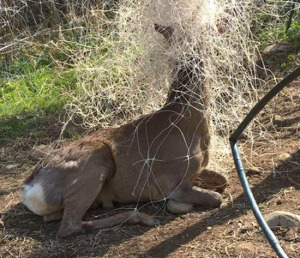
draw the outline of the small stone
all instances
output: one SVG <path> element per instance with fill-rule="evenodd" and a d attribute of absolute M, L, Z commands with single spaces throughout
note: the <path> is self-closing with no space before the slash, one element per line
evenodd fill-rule
<path fill-rule="evenodd" d="M 285 227 L 300 227 L 300 216 L 289 212 L 283 211 L 274 211 L 266 216 L 266 221 L 270 228 L 273 228 L 278 226 Z"/>
<path fill-rule="evenodd" d="M 279 42 L 268 46 L 263 50 L 263 54 L 275 54 L 279 52 L 287 52 L 291 51 L 292 48 L 293 50 L 293 45 L 291 43 L 287 42 Z"/>
<path fill-rule="evenodd" d="M 244 242 L 239 244 L 234 248 L 234 254 L 239 257 L 241 256 L 244 257 L 255 257 L 255 247 L 252 243 Z"/>
<path fill-rule="evenodd" d="M 285 160 L 291 158 L 291 155 L 288 153 L 282 153 L 281 155 L 280 153 L 279 159 L 281 160 Z"/>
<path fill-rule="evenodd" d="M 274 51 L 272 51 L 276 46 L 276 44 L 273 44 L 268 46 L 263 50 L 263 54 L 268 54 Z"/>
<path fill-rule="evenodd" d="M 5 167 L 5 168 L 11 170 L 9 169 L 13 169 L 16 168 L 20 165 L 16 163 L 14 164 L 10 164 Z"/>

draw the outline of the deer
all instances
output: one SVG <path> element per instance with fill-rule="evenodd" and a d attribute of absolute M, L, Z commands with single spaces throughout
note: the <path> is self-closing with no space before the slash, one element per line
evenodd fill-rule
<path fill-rule="evenodd" d="M 173 72 L 173 77 L 165 104 L 157 111 L 144 116 L 115 128 L 110 128 L 97 131 L 54 151 L 37 164 L 32 173 L 24 182 L 21 192 L 21 202 L 34 213 L 42 217 L 45 222 L 61 220 L 58 237 L 67 237 L 81 232 L 97 230 L 106 227 L 111 227 L 124 223 L 139 223 L 149 226 L 155 226 L 160 222 L 151 216 L 136 209 L 96 220 L 83 221 L 84 216 L 88 209 L 94 205 L 102 205 L 102 209 L 114 209 L 114 203 L 125 204 L 158 201 L 166 201 L 166 208 L 171 212 L 177 214 L 190 212 L 194 206 L 200 206 L 218 208 L 222 202 L 222 195 L 218 192 L 193 186 L 193 180 L 202 175 L 206 182 L 224 187 L 228 180 L 220 173 L 205 170 L 209 160 L 210 135 L 209 108 L 209 90 L 206 85 L 203 70 L 203 61 L 198 57 L 191 56 L 189 60 L 184 62 L 177 60 Z M 174 40 L 174 28 L 155 24 L 154 28 L 159 33 L 171 44 Z"/>

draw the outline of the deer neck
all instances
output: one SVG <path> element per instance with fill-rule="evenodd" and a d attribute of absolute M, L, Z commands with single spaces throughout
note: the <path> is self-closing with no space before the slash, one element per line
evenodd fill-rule
<path fill-rule="evenodd" d="M 176 70 L 174 73 L 174 79 L 169 90 L 168 97 L 165 106 L 173 107 L 177 109 L 188 110 L 195 115 L 200 113 L 203 115 L 203 111 L 207 110 L 209 106 L 209 94 L 208 83 L 206 83 L 203 71 L 203 64 L 200 60 L 199 62 L 190 62 L 190 64 L 178 65 Z"/>

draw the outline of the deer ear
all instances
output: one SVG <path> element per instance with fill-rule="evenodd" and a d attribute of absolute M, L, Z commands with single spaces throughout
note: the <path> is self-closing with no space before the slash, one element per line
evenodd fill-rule
<path fill-rule="evenodd" d="M 168 42 L 172 41 L 172 38 L 174 33 L 174 29 L 171 27 L 167 27 L 156 24 L 154 24 L 154 27 L 157 32 L 161 33 Z"/>

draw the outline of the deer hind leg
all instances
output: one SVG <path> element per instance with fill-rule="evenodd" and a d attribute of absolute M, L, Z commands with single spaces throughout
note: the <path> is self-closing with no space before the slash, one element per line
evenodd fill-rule
<path fill-rule="evenodd" d="M 176 213 L 184 213 L 188 212 L 192 209 L 193 205 L 199 206 L 214 207 L 219 207 L 222 202 L 222 197 L 219 193 L 212 191 L 199 188 L 191 185 L 186 181 L 170 198 L 168 202 L 167 207 L 171 212 Z"/>
<path fill-rule="evenodd" d="M 128 224 L 133 223 L 139 223 L 143 225 L 150 226 L 158 225 L 159 221 L 152 217 L 144 213 L 136 211 L 128 211 L 119 214 L 113 215 L 109 217 L 98 220 L 88 221 L 83 222 L 83 229 L 87 231 L 91 231 L 100 229 L 110 227 L 116 226 L 124 223 Z"/>
<path fill-rule="evenodd" d="M 78 171 L 74 171 L 73 175 L 79 175 L 76 179 L 72 178 L 67 186 L 64 201 L 64 208 L 61 226 L 58 232 L 58 237 L 66 237 L 81 232 L 83 224 L 82 219 L 86 212 L 97 198 L 106 179 L 112 173 L 114 168 L 108 148 L 98 152 L 91 156 L 83 169 L 78 169 Z"/>
<path fill-rule="evenodd" d="M 172 213 L 177 214 L 181 214 L 190 212 L 193 208 L 193 204 L 185 203 L 170 199 L 167 203 L 167 209 Z"/>
<path fill-rule="evenodd" d="M 61 226 L 58 232 L 58 237 L 66 237 L 78 233 L 82 231 L 82 219 L 85 214 L 89 208 L 93 203 L 95 199 L 100 192 L 102 186 L 104 182 L 96 180 L 91 177 L 87 179 L 82 177 L 80 182 L 80 186 L 76 187 L 76 186 L 72 187 L 72 185 L 68 190 L 67 195 L 65 198 L 65 206 L 62 219 Z"/>

